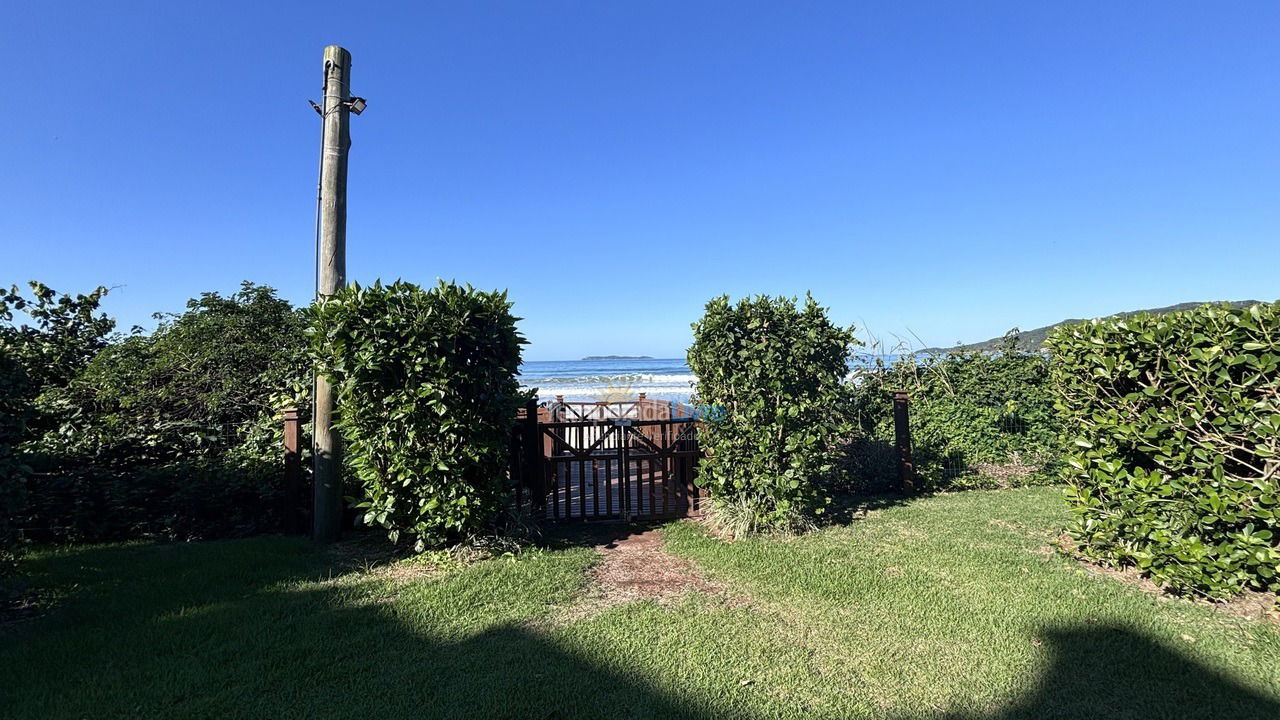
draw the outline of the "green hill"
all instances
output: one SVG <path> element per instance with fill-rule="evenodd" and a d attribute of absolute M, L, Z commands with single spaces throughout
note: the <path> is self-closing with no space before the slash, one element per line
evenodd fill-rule
<path fill-rule="evenodd" d="M 1083 323 L 1089 320 L 1075 318 L 1064 320 L 1051 325 L 1025 331 L 1014 328 L 1011 332 L 1016 331 L 1016 347 L 1021 350 L 1038 350 L 1047 337 L 1049 331 L 1057 326 Z M 973 351 L 991 351 L 1000 348 L 1004 340 L 1004 336 L 970 344 L 963 344 L 948 348 L 926 348 L 919 352 L 934 354 Z M 1165 307 L 1139 310 L 1116 313 L 1108 317 L 1127 317 L 1142 313 L 1161 314 L 1194 308 L 1207 303 L 1201 302 L 1187 302 Z M 1247 307 L 1261 302 L 1254 300 L 1220 301 L 1214 304 L 1228 304 L 1235 308 Z"/>

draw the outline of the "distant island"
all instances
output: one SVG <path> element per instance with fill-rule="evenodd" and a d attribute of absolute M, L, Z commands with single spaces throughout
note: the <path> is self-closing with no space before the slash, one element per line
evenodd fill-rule
<path fill-rule="evenodd" d="M 1017 349 L 1025 351 L 1035 351 L 1040 349 L 1050 330 L 1060 326 L 1087 322 L 1087 319 L 1066 319 L 1055 324 L 1030 330 L 1017 332 L 1014 336 Z M 970 344 L 963 344 L 948 348 L 926 348 L 918 352 L 928 354 L 943 354 L 947 353 L 992 351 L 1001 348 L 1004 341 L 1004 336 Z M 1178 311 L 1192 309 L 1208 303 L 1200 302 L 1187 302 L 1165 307 L 1123 312 L 1106 317 L 1124 318 L 1143 313 L 1158 315 Z M 1219 301 L 1211 304 L 1227 304 L 1235 308 L 1249 307 L 1260 302 L 1255 300 L 1243 301 Z"/>
<path fill-rule="evenodd" d="M 655 358 L 648 356 L 637 356 L 615 355 L 603 355 L 601 356 L 587 356 L 581 359 L 584 361 L 607 361 L 626 360 L 651 360 Z"/>

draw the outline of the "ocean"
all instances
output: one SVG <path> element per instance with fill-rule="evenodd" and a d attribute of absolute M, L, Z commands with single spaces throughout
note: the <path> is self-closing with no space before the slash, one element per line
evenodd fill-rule
<path fill-rule="evenodd" d="M 537 388 L 539 401 L 553 400 L 559 394 L 567 400 L 589 401 L 630 399 L 643 392 L 648 398 L 688 402 L 693 392 L 694 376 L 683 359 L 620 359 L 616 360 L 528 361 L 521 365 L 519 378 L 522 389 Z M 851 364 L 851 370 L 871 364 L 876 357 L 872 355 L 858 355 Z M 897 355 L 880 356 L 888 362 L 896 361 Z"/>
<path fill-rule="evenodd" d="M 687 402 L 692 394 L 693 374 L 683 359 L 636 359 L 626 360 L 528 361 L 521 365 L 519 378 L 522 388 L 537 388 L 539 401 L 552 400 L 559 394 L 567 400 L 591 401 L 611 399 L 620 400 L 643 393 L 649 398 Z"/>

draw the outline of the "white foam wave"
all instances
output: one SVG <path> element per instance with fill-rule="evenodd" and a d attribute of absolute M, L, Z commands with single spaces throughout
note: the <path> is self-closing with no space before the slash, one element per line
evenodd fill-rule
<path fill-rule="evenodd" d="M 522 375 L 520 379 L 521 383 L 528 386 L 543 384 L 600 385 L 611 384 L 615 386 L 625 384 L 647 384 L 670 385 L 680 384 L 687 385 L 695 381 L 695 376 L 691 374 L 657 374 L 633 373 L 631 374 L 617 374 L 585 375 L 562 377 L 541 377 L 534 375 Z"/>
<path fill-rule="evenodd" d="M 561 384 L 557 385 L 539 385 L 521 386 L 525 389 L 537 387 L 539 400 L 550 400 L 562 395 L 566 400 L 585 401 L 597 401 L 603 399 L 608 390 L 597 386 L 574 384 Z M 650 399 L 665 399 L 686 400 L 693 394 L 693 388 L 687 386 L 657 385 L 633 385 L 626 388 L 617 388 L 617 391 L 633 397 L 643 393 Z"/>

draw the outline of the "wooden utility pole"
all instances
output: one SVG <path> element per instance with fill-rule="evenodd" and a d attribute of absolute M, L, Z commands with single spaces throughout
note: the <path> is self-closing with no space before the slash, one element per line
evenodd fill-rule
<path fill-rule="evenodd" d="M 350 144 L 349 124 L 352 98 L 350 94 L 351 55 L 341 46 L 331 45 L 324 49 L 324 96 L 320 104 L 323 129 L 319 184 L 316 294 L 318 298 L 333 295 L 345 286 L 347 161 Z M 315 379 L 313 422 L 314 493 L 313 537 L 317 542 L 327 543 L 337 539 L 341 530 L 342 507 L 341 468 L 341 440 L 334 428 L 335 392 L 327 378 L 317 375 Z"/>

